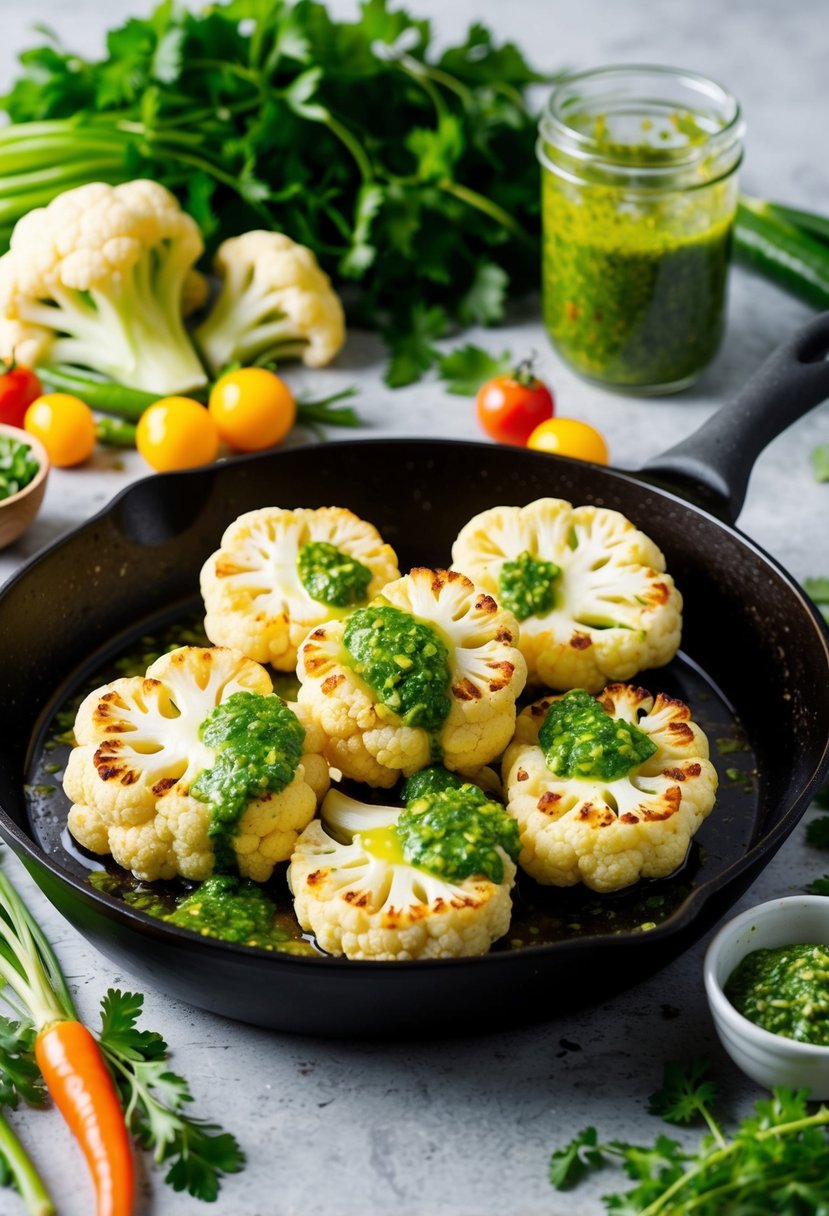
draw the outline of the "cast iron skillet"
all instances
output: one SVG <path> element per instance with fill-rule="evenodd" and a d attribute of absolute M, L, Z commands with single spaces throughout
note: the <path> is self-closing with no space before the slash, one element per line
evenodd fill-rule
<path fill-rule="evenodd" d="M 0 740 L 0 831 L 49 898 L 101 951 L 168 994 L 221 1014 L 284 1031 L 343 1036 L 455 1033 L 551 1018 L 563 1010 L 604 998 L 669 962 L 716 922 L 749 885 L 791 831 L 829 770 L 829 652 L 821 620 L 798 586 L 777 563 L 730 525 L 741 509 L 752 464 L 767 442 L 829 394 L 829 312 L 780 347 L 731 406 L 720 411 L 691 437 L 634 475 L 543 454 L 482 444 L 415 440 L 340 442 L 234 459 L 191 473 L 154 476 L 127 488 L 102 513 L 36 557 L 0 592 L 0 700 L 4 720 Z M 196 936 L 155 919 L 89 887 L 82 862 L 62 847 L 57 824 L 41 821 L 27 803 L 24 786 L 37 742 L 57 705 L 102 662 L 154 625 L 197 603 L 198 571 L 228 523 L 243 511 L 270 504 L 294 506 L 342 505 L 373 521 L 398 552 L 401 566 L 448 563 L 452 539 L 466 519 L 490 505 L 526 503 L 544 494 L 619 509 L 656 540 L 685 599 L 683 653 L 668 668 L 637 678 L 646 687 L 690 692 L 696 717 L 745 732 L 747 751 L 717 763 L 742 762 L 749 794 L 722 781 L 720 804 L 702 828 L 683 873 L 644 892 L 645 908 L 667 902 L 669 912 L 654 928 L 613 931 L 611 900 L 591 931 L 541 945 L 500 946 L 481 959 L 375 963 L 268 953 Z M 534 901 L 549 914 L 589 919 L 590 912 L 559 893 L 525 888 L 518 898 L 518 919 Z"/>

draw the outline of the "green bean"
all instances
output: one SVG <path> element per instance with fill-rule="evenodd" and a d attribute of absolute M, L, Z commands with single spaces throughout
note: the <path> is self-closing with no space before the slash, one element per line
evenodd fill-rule
<path fill-rule="evenodd" d="M 748 199 L 738 205 L 734 234 L 734 253 L 737 261 L 765 276 L 798 298 L 821 309 L 829 308 L 829 249 L 823 242 L 794 224 L 772 214 L 764 204 L 756 206 Z"/>

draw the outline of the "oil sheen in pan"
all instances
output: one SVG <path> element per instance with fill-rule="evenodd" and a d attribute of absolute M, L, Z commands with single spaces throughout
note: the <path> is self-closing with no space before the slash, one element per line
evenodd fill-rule
<path fill-rule="evenodd" d="M 667 879 L 644 881 L 615 894 L 600 896 L 583 888 L 556 889 L 541 886 L 519 873 L 510 932 L 492 950 L 522 949 L 574 938 L 644 932 L 669 918 L 693 889 L 743 856 L 755 835 L 758 809 L 756 759 L 731 706 L 712 680 L 682 651 L 667 667 L 639 674 L 634 681 L 654 694 L 661 691 L 689 703 L 693 718 L 707 735 L 719 779 L 717 803 L 695 838 L 684 866 Z M 92 656 L 57 692 L 38 724 L 27 768 L 26 801 L 32 836 L 42 849 L 78 878 L 106 868 L 117 880 L 116 889 L 128 892 L 132 879 L 114 863 L 76 846 L 66 826 L 69 803 L 62 790 L 62 776 L 71 746 L 71 729 L 77 707 L 87 692 L 121 675 L 142 674 L 157 655 L 182 644 L 205 645 L 201 604 L 190 602 L 139 624 Z M 283 867 L 266 886 L 282 917 L 293 915 Z M 296 683 L 276 674 L 274 691 L 291 700 L 295 695 Z M 169 899 L 180 884 L 160 884 Z"/>

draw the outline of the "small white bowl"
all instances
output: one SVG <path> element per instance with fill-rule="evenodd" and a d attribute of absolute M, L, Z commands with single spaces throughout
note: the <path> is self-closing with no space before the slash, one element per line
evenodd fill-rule
<path fill-rule="evenodd" d="M 741 1015 L 723 993 L 723 989 L 733 971 L 746 955 L 756 949 L 814 943 L 829 946 L 829 897 L 803 895 L 781 898 L 751 908 L 726 923 L 711 941 L 704 960 L 704 978 L 706 993 L 717 1033 L 724 1048 L 742 1071 L 759 1084 L 769 1089 L 778 1086 L 809 1089 L 811 1098 L 821 1100 L 829 1099 L 829 1047 L 808 1044 L 767 1031 Z"/>

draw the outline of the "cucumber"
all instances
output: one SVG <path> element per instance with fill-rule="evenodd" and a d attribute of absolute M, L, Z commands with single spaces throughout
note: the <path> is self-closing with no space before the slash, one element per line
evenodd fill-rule
<path fill-rule="evenodd" d="M 821 309 L 829 309 L 829 245 L 790 221 L 772 213 L 767 204 L 742 199 L 738 206 L 734 232 L 734 254 L 737 262 L 761 274 L 798 298 Z"/>

